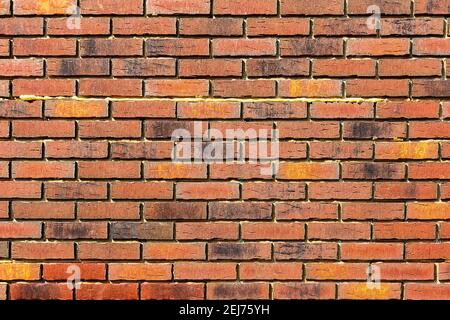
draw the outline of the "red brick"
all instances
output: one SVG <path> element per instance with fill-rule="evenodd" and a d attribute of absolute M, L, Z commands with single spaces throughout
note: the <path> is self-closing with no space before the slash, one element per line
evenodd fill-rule
<path fill-rule="evenodd" d="M 24 242 L 13 242 L 12 244 L 11 255 L 13 259 L 30 260 L 47 260 L 70 259 L 74 259 L 74 244 L 70 242 Z"/>
<path fill-rule="evenodd" d="M 434 265 L 425 263 L 407 263 L 409 264 L 401 263 L 378 263 L 373 265 L 379 267 L 380 272 L 381 280 L 393 281 L 400 280 L 434 280 Z"/>
<path fill-rule="evenodd" d="M 112 21 L 113 30 L 113 34 L 120 35 L 176 35 L 176 19 L 169 17 L 126 17 L 124 18 L 113 18 Z"/>
<path fill-rule="evenodd" d="M 0 35 L 9 35 L 13 36 L 22 35 L 43 35 L 44 31 L 44 19 L 36 17 L 26 18 L 13 17 L 13 18 L 2 17 L 2 19 L 0 22 Z M 29 39 L 22 39 L 22 41 L 27 40 L 29 41 Z M 16 42 L 19 39 L 15 39 Z"/>
<path fill-rule="evenodd" d="M 11 300 L 72 300 L 73 296 L 72 290 L 68 288 L 67 284 L 55 283 L 22 283 L 14 283 L 10 285 L 10 296 Z"/>
<path fill-rule="evenodd" d="M 251 36 L 269 35 L 282 36 L 305 35 L 309 35 L 310 31 L 310 23 L 309 19 L 301 18 L 289 18 L 286 17 L 282 18 L 251 18 L 247 19 L 247 34 Z M 238 9 L 241 13 L 242 8 Z"/>
<path fill-rule="evenodd" d="M 156 14 L 210 14 L 210 0 L 173 0 L 169 1 L 165 0 L 143 0 L 147 2 L 147 14 L 155 15 Z"/>
<path fill-rule="evenodd" d="M 312 97 L 338 97 L 342 96 L 342 82 L 338 80 L 281 80 L 279 84 L 279 94 L 284 97 Z"/>
<path fill-rule="evenodd" d="M 83 0 L 80 4 L 81 14 L 104 15 L 110 14 L 117 15 L 121 15 L 144 14 L 144 5 L 143 0 L 104 0 L 100 1 L 96 0 Z"/>
<path fill-rule="evenodd" d="M 139 288 L 137 283 L 82 283 L 79 289 L 76 289 L 76 299 L 79 300 L 137 300 Z"/>
<path fill-rule="evenodd" d="M 382 14 L 390 15 L 394 15 L 411 14 L 411 8 L 409 0 L 349 0 L 348 5 L 348 12 L 351 14 L 359 14 L 366 15 L 368 10 L 369 6 L 374 5 L 378 6 Z"/>
<path fill-rule="evenodd" d="M 419 18 L 417 17 L 412 19 L 410 18 L 395 18 L 383 19 L 381 22 L 381 35 L 398 35 L 403 36 L 410 35 L 414 36 L 421 35 L 442 35 L 443 25 L 443 20 L 439 19 L 423 18 Z"/>
<path fill-rule="evenodd" d="M 136 100 L 131 102 L 127 101 L 114 101 L 112 105 L 112 114 L 114 118 L 133 118 L 137 117 L 142 118 L 171 118 L 175 117 L 175 102 L 169 101 L 140 101 Z"/>
<path fill-rule="evenodd" d="M 277 13 L 277 0 L 258 0 L 254 3 L 250 3 L 245 0 L 215 0 L 213 3 L 213 14 L 218 15 L 273 15 Z"/>
<path fill-rule="evenodd" d="M 76 46 L 77 44 L 75 39 L 66 39 L 44 38 L 18 38 L 13 40 L 13 54 L 16 56 L 76 56 Z"/>
<path fill-rule="evenodd" d="M 332 260 L 337 258 L 337 243 L 306 243 L 296 241 L 298 242 L 277 242 L 274 246 L 274 256 L 276 260 Z"/>
<path fill-rule="evenodd" d="M 374 238 L 377 239 L 410 240 L 411 239 L 415 240 L 422 239 L 434 239 L 436 231 L 435 225 L 428 223 L 414 222 L 400 223 L 396 222 L 394 223 L 375 223 L 373 228 Z"/>
<path fill-rule="evenodd" d="M 73 96 L 75 93 L 75 81 L 62 79 L 46 79 L 32 80 L 18 79 L 12 81 L 13 88 L 12 92 L 13 96 L 29 95 L 40 96 Z"/>
<path fill-rule="evenodd" d="M 108 236 L 108 224 L 101 222 L 58 222 L 47 222 L 45 226 L 45 235 L 47 239 L 64 239 L 62 240 L 71 239 L 106 239 Z"/>
<path fill-rule="evenodd" d="M 230 59 L 183 59 L 179 61 L 179 77 L 196 77 L 200 76 L 207 77 L 218 77 L 237 76 L 241 76 L 242 72 L 242 63 L 240 60 Z M 158 63 L 159 61 L 162 59 L 158 59 Z"/>
<path fill-rule="evenodd" d="M 367 273 L 369 265 L 364 263 L 307 263 L 306 266 L 306 278 L 309 280 L 365 280 L 367 279 Z"/>
<path fill-rule="evenodd" d="M 342 15 L 344 12 L 344 0 L 318 0 L 313 3 L 309 1 L 305 0 L 281 0 L 281 15 L 298 15 L 296 14 L 304 15 Z"/>
<path fill-rule="evenodd" d="M 139 243 L 131 242 L 102 243 L 98 242 L 83 242 L 78 244 L 78 255 L 79 259 L 88 260 L 137 260 L 140 256 Z"/>
<path fill-rule="evenodd" d="M 244 300 L 248 299 L 252 300 L 259 299 L 268 299 L 269 295 L 269 285 L 266 283 L 208 283 L 206 291 L 207 293 L 207 299 L 218 300 L 228 300 L 237 299 Z"/>
<path fill-rule="evenodd" d="M 139 178 L 141 177 L 140 172 L 141 162 L 130 162 L 116 161 L 112 162 L 104 160 L 106 161 L 84 162 L 78 162 L 78 177 L 82 179 L 120 179 Z"/>
<path fill-rule="evenodd" d="M 336 163 L 297 163 L 283 162 L 279 164 L 279 169 L 277 175 L 278 179 L 289 180 L 335 180 L 339 179 L 339 165 Z"/>
<path fill-rule="evenodd" d="M 370 199 L 372 196 L 372 185 L 367 182 L 330 182 L 324 183 L 318 182 L 314 182 L 309 184 L 309 195 L 311 199 L 319 200 L 334 199 L 332 200 L 359 199 L 361 200 L 366 199 Z"/>
<path fill-rule="evenodd" d="M 423 118 L 439 118 L 439 103 L 432 101 L 404 101 L 394 102 L 383 102 L 377 103 L 376 108 L 377 118 L 404 118 L 408 119 Z"/>
<path fill-rule="evenodd" d="M 0 265 L 0 278 L 2 281 L 21 280 L 38 280 L 40 277 L 40 264 L 24 263 L 11 262 L 7 262 Z"/>
<path fill-rule="evenodd" d="M 313 103 L 310 108 L 311 117 L 314 118 L 332 119 L 335 118 L 373 118 L 374 114 L 374 107 L 372 103 Z"/>
<path fill-rule="evenodd" d="M 272 207 L 270 203 L 254 202 L 209 202 L 208 218 L 211 220 L 233 220 L 237 219 L 256 220 L 266 220 L 271 219 Z"/>
<path fill-rule="evenodd" d="M 441 179 L 445 180 L 450 178 L 450 162 L 431 163 L 413 163 L 409 165 L 408 177 L 412 179 L 437 179 L 435 180 Z"/>
<path fill-rule="evenodd" d="M 37 222 L 0 222 L 0 238 L 26 239 L 28 238 L 33 239 L 39 239 L 41 236 L 41 223 Z"/>
<path fill-rule="evenodd" d="M 344 138 L 361 139 L 392 139 L 405 138 L 407 131 L 406 122 L 387 122 L 389 121 L 379 122 L 361 121 L 355 122 L 347 121 L 344 122 L 343 133 Z"/>
<path fill-rule="evenodd" d="M 407 55 L 409 51 L 410 44 L 408 39 L 386 38 L 382 39 L 349 39 L 347 43 L 347 54 L 351 56 L 398 56 Z"/>
<path fill-rule="evenodd" d="M 240 263 L 240 279 L 247 280 L 300 280 L 302 277 L 302 265 L 298 263 Z"/>
<path fill-rule="evenodd" d="M 373 147 L 372 143 L 364 142 L 322 142 L 314 141 L 310 143 L 310 157 L 314 159 L 371 159 L 373 154 Z"/>
<path fill-rule="evenodd" d="M 35 59 L 10 59 L 6 60 L 0 60 L 0 75 L 10 77 L 24 77 L 39 76 L 43 76 L 44 72 L 43 67 L 43 61 Z"/>
<path fill-rule="evenodd" d="M 365 97 L 407 97 L 409 94 L 409 84 L 407 80 L 349 80 L 346 84 L 346 91 L 348 96 Z"/>
<path fill-rule="evenodd" d="M 171 271 L 172 267 L 171 264 L 163 264 L 131 263 L 116 263 L 108 265 L 108 278 L 113 281 L 123 280 L 128 281 L 136 281 L 141 280 L 158 281 L 169 280 L 173 277 Z"/>
<path fill-rule="evenodd" d="M 42 138 L 46 137 L 51 138 L 69 138 L 75 136 L 75 123 L 72 121 L 57 120 L 49 121 L 39 121 L 19 120 L 13 122 L 12 126 L 12 130 L 13 136 L 17 137 L 30 138 Z"/>
<path fill-rule="evenodd" d="M 300 240 L 305 238 L 305 229 L 304 224 L 300 223 L 284 223 L 278 222 L 276 223 L 243 223 L 241 226 L 242 239 L 247 240 Z"/>
<path fill-rule="evenodd" d="M 243 35 L 243 19 L 235 18 L 215 17 L 214 19 L 206 18 L 185 18 L 181 17 L 179 21 L 180 21 L 179 30 L 181 35 L 205 35 L 220 36 L 224 36 Z"/>
<path fill-rule="evenodd" d="M 450 81 L 444 80 L 413 80 L 413 86 L 412 95 L 415 97 L 446 97 L 450 96 L 450 92 L 449 85 Z"/>
<path fill-rule="evenodd" d="M 239 186 L 237 183 L 229 182 L 205 182 L 201 183 L 193 182 L 183 182 L 177 184 L 176 189 L 176 197 L 179 199 L 237 199 L 239 196 Z"/>
<path fill-rule="evenodd" d="M 379 163 L 357 162 L 349 162 L 347 163 L 343 163 L 341 167 L 342 169 L 342 178 L 346 179 L 369 180 L 375 180 L 379 179 L 388 180 L 400 180 L 406 178 L 406 169 L 405 165 L 398 163 Z"/>
<path fill-rule="evenodd" d="M 420 39 L 414 39 L 413 46 L 413 54 L 420 56 L 424 55 L 439 56 L 443 56 L 447 55 L 450 51 L 450 42 L 448 39 L 430 38 L 422 38 L 424 39 L 418 38 Z"/>
<path fill-rule="evenodd" d="M 41 196 L 41 183 L 34 181 L 0 181 L 0 192 L 3 198 L 26 198 L 39 199 Z"/>
<path fill-rule="evenodd" d="M 40 158 L 42 154 L 42 144 L 39 142 L 8 141 L 0 141 L 0 158 Z"/>
<path fill-rule="evenodd" d="M 448 9 L 449 1 L 447 0 L 443 0 L 438 2 L 434 2 L 431 0 L 417 0 L 415 3 L 415 13 L 422 14 L 446 14 L 448 13 Z"/>
<path fill-rule="evenodd" d="M 305 59 L 285 58 L 287 59 L 250 59 L 246 60 L 247 75 L 250 77 L 293 76 L 304 76 L 309 74 L 309 61 Z"/>
<path fill-rule="evenodd" d="M 404 204 L 400 203 L 386 203 L 355 202 L 351 203 L 342 203 L 342 216 L 345 220 L 349 219 L 356 220 L 390 220 L 403 219 L 405 215 Z"/>
<path fill-rule="evenodd" d="M 82 138 L 133 138 L 140 137 L 141 133 L 141 122 L 136 120 L 129 120 L 107 121 L 94 121 L 86 120 L 81 122 L 80 120 L 78 128 L 79 134 Z"/>
<path fill-rule="evenodd" d="M 383 77 L 404 76 L 441 76 L 442 72 L 442 61 L 435 59 L 416 59 L 412 60 L 396 59 L 382 59 L 379 64 L 379 75 Z"/>
<path fill-rule="evenodd" d="M 22 162 L 12 162 L 12 174 L 13 178 L 21 178 L 44 179 L 54 179 L 75 178 L 75 164 L 72 162 L 52 161 L 52 162 L 47 161 L 43 162 L 39 161 L 26 161 Z"/>
<path fill-rule="evenodd" d="M 154 38 L 146 40 L 146 56 L 172 56 L 176 57 L 193 56 L 191 55 L 200 56 L 209 56 L 209 43 L 208 39 L 180 38 Z"/>
<path fill-rule="evenodd" d="M 450 284 L 431 284 L 409 283 L 405 285 L 405 299 L 412 300 L 448 300 L 450 293 Z"/>
<path fill-rule="evenodd" d="M 293 182 L 248 182 L 243 184 L 242 191 L 242 197 L 245 199 L 258 199 L 262 200 L 269 199 L 292 200 L 305 199 L 305 184 L 301 183 Z"/>
<path fill-rule="evenodd" d="M 13 202 L 12 207 L 12 212 L 15 218 L 22 219 L 71 219 L 75 217 L 75 205 L 70 202 Z"/>
<path fill-rule="evenodd" d="M 174 264 L 174 278 L 177 280 L 235 280 L 237 276 L 236 268 L 236 264 L 232 263 L 213 263 L 191 262 L 179 262 Z"/>
<path fill-rule="evenodd" d="M 298 299 L 308 300 L 313 299 L 325 299 L 329 300 L 335 298 L 335 285 L 331 283 L 322 282 L 318 283 L 311 282 L 307 283 L 301 282 L 292 282 L 284 283 L 281 282 L 273 284 L 273 294 L 275 299 L 281 299 L 285 300 Z"/>
<path fill-rule="evenodd" d="M 365 223 L 334 223 L 314 222 L 308 224 L 308 238 L 318 240 L 369 240 L 371 236 L 371 229 L 369 224 Z"/>
<path fill-rule="evenodd" d="M 124 80 L 118 79 L 81 79 L 79 87 L 79 94 L 86 96 L 108 96 L 128 97 L 126 96 L 137 97 L 142 96 L 142 81 L 137 79 L 128 79 Z"/>
<path fill-rule="evenodd" d="M 77 5 L 76 0 L 44 0 L 37 2 L 25 0 L 15 0 L 13 3 L 13 8 L 14 14 L 19 15 L 48 15 L 63 14 L 67 14 L 68 10 Z"/>
<path fill-rule="evenodd" d="M 313 60 L 313 64 L 312 71 L 313 75 L 318 76 L 341 77 L 352 77 L 356 76 L 361 77 L 366 77 L 375 76 L 376 72 L 376 64 L 374 60 L 364 59 L 348 59 L 350 60 L 336 59 L 331 60 L 325 59 L 321 59 L 319 60 Z"/>
<path fill-rule="evenodd" d="M 212 51 L 214 56 L 274 56 L 276 52 L 276 43 L 274 39 L 267 39 L 264 38 L 260 39 L 212 39 Z"/>
<path fill-rule="evenodd" d="M 444 202 L 436 203 L 417 202 L 413 203 L 409 203 L 407 206 L 407 219 L 431 220 L 446 220 L 450 215 L 450 204 Z"/>
<path fill-rule="evenodd" d="M 67 18 L 47 18 L 47 31 L 49 35 L 108 35 L 110 32 L 110 19 L 105 17 L 87 17 L 81 18 L 77 17 L 76 24 L 77 28 L 73 28 L 73 26 Z"/>
<path fill-rule="evenodd" d="M 368 22 L 367 18 L 355 18 L 322 18 L 314 19 L 314 35 L 325 35 L 329 36 L 342 35 L 342 36 L 347 35 L 376 35 L 376 28 L 368 28 Z"/>
<path fill-rule="evenodd" d="M 327 219 L 336 219 L 338 212 L 338 208 L 337 204 L 329 203 L 307 202 L 278 202 L 275 206 L 275 212 L 277 220 L 290 220 Z"/>
<path fill-rule="evenodd" d="M 144 245 L 143 258 L 149 260 L 204 260 L 206 257 L 206 248 L 205 244 L 201 243 L 147 243 Z"/>
<path fill-rule="evenodd" d="M 47 141 L 45 144 L 45 156 L 49 158 L 61 159 L 62 158 L 106 158 L 108 154 L 108 146 L 107 142 L 101 141 Z"/>
<path fill-rule="evenodd" d="M 270 260 L 271 252 L 271 247 L 269 243 L 261 243 L 251 242 L 239 243 L 219 242 L 208 244 L 208 260 L 213 260 Z"/>
<path fill-rule="evenodd" d="M 111 185 L 111 195 L 113 199 L 172 199 L 173 193 L 173 184 L 168 182 L 112 182 Z"/>
<path fill-rule="evenodd" d="M 403 243 L 342 243 L 341 246 L 341 258 L 344 260 L 401 260 L 403 257 Z"/>
<path fill-rule="evenodd" d="M 192 240 L 197 239 L 210 240 L 219 239 L 226 240 L 224 239 L 232 240 L 238 238 L 238 226 L 236 223 L 220 222 L 203 222 L 199 223 L 191 222 L 176 223 L 176 240 Z"/>
<path fill-rule="evenodd" d="M 243 105 L 243 117 L 253 119 L 288 118 L 306 118 L 307 114 L 307 107 L 306 103 L 300 102 L 245 102 Z"/>
<path fill-rule="evenodd" d="M 75 264 L 71 263 L 53 263 L 49 264 L 43 264 L 43 277 L 45 280 L 62 281 L 67 281 L 68 276 L 72 275 L 75 266 L 80 269 L 80 280 L 106 280 L 106 271 L 105 264 L 97 263 L 79 263 Z"/>
<path fill-rule="evenodd" d="M 406 246 L 406 260 L 434 260 L 449 259 L 450 253 L 450 243 L 443 242 L 437 243 L 422 243 L 417 242 L 413 243 L 408 243 Z"/>
<path fill-rule="evenodd" d="M 379 182 L 375 184 L 375 199 L 411 199 L 415 200 L 424 199 L 437 199 L 437 185 L 432 182 L 415 183 L 409 182 Z"/>
<path fill-rule="evenodd" d="M 147 202 L 144 207 L 144 215 L 147 220 L 157 220 L 161 219 L 170 220 L 176 220 L 180 219 L 183 220 L 206 219 L 206 203 L 200 202 Z"/>
<path fill-rule="evenodd" d="M 361 283 L 345 283 L 339 284 L 339 288 L 338 293 L 340 299 L 367 300 L 385 300 L 400 299 L 401 295 L 401 284 L 397 283 L 381 283 L 379 287 L 371 288 L 368 286 L 366 282 Z"/>
<path fill-rule="evenodd" d="M 106 183 L 94 182 L 47 182 L 45 185 L 45 190 L 46 196 L 50 199 L 106 199 L 107 195 L 107 188 Z"/>
<path fill-rule="evenodd" d="M 138 59 L 112 59 L 112 75 L 119 77 L 126 76 L 124 77 L 139 76 L 174 76 L 176 72 L 175 69 L 175 60 L 171 59 Z"/>
<path fill-rule="evenodd" d="M 70 58 L 62 59 L 55 59 L 51 58 L 47 60 L 47 73 L 52 76 L 89 76 L 104 75 L 108 76 L 110 73 L 109 59 L 74 59 Z"/>
<path fill-rule="evenodd" d="M 140 39 L 114 38 L 116 39 L 91 38 L 93 39 L 80 39 L 80 52 L 81 56 L 137 56 L 142 55 L 143 51 L 143 41 Z"/>
<path fill-rule="evenodd" d="M 411 123 L 410 130 L 409 134 L 410 138 L 450 138 L 450 132 L 449 130 L 450 126 L 448 122 L 441 122 L 435 121 L 437 122 L 427 121 L 419 121 Z"/>
<path fill-rule="evenodd" d="M 144 300 L 201 300 L 204 298 L 204 284 L 200 283 L 141 283 L 141 299 Z"/>
<path fill-rule="evenodd" d="M 180 97 L 197 97 L 208 96 L 209 92 L 209 82 L 205 80 L 190 79 L 188 80 L 169 80 L 145 80 L 145 96 L 150 97 L 167 97 L 171 96 Z"/>
<path fill-rule="evenodd" d="M 140 216 L 139 211 L 139 203 L 125 202 L 79 202 L 77 208 L 78 217 L 82 219 L 99 219 L 128 220 L 139 219 Z"/>
<path fill-rule="evenodd" d="M 45 102 L 45 113 L 46 117 L 65 118 L 85 118 L 108 117 L 108 106 L 106 102 L 100 101 L 91 101 L 87 102 L 83 101 L 61 100 L 51 100 Z"/>
<path fill-rule="evenodd" d="M 281 56 L 341 56 L 344 52 L 344 47 L 343 43 L 341 39 L 329 38 L 316 38 L 312 39 L 308 38 L 298 39 L 281 39 L 280 44 Z"/>

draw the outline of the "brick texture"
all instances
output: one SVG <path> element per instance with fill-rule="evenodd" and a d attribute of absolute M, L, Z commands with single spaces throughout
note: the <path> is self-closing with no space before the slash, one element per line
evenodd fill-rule
<path fill-rule="evenodd" d="M 449 29 L 450 1 L 443 0 L 88 0 L 2 0 L 0 12 L 0 299 L 113 300 L 146 299 L 450 299 L 450 130 Z M 239 146 L 248 161 L 253 155 L 245 148 L 246 130 L 279 130 L 279 163 L 246 163 L 172 162 L 171 158 L 185 143 L 171 136 L 177 128 L 200 138 L 207 127 L 216 134 L 232 129 L 242 130 L 226 146 Z M 80 268 L 81 288 L 71 289 L 65 283 L 73 267 Z M 381 284 L 375 288 L 368 288 L 368 273 L 378 267 Z M 376 4 L 382 14 L 378 24 L 374 24 L 368 8 Z M 209 148 L 201 142 L 192 148 L 201 153 Z M 195 131 L 197 120 L 203 132 Z"/>

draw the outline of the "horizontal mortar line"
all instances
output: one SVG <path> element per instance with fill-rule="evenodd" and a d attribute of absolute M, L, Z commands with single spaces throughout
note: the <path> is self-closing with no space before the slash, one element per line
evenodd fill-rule
<path fill-rule="evenodd" d="M 0 99 L 0 101 L 10 100 L 21 101 L 34 101 L 57 100 L 91 101 L 162 101 L 185 102 L 352 102 L 356 103 L 361 102 L 384 102 L 389 101 L 389 99 L 379 98 L 361 98 L 357 97 L 353 98 L 217 98 L 181 97 L 176 98 L 162 97 L 161 98 L 155 97 L 150 98 L 144 97 L 103 97 L 105 98 L 97 97 L 65 96 L 49 97 L 51 96 L 22 95 L 17 98 L 8 99 L 6 98 Z"/>

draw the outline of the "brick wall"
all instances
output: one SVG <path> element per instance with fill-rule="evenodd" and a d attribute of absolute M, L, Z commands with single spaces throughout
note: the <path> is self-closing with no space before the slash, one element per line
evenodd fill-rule
<path fill-rule="evenodd" d="M 0 299 L 450 299 L 450 173 L 450 82 L 447 78 L 450 43 L 448 28 L 450 0 L 13 0 L 0 0 L 0 239 Z M 244 162 L 173 161 L 172 156 L 184 142 L 172 138 L 175 129 L 183 129 L 199 138 L 208 128 L 217 134 L 233 129 L 278 133 L 279 158 L 253 161 L 249 150 L 244 150 Z M 250 140 L 226 141 L 245 149 Z M 192 148 L 206 151 L 209 142 L 204 140 Z M 74 288 L 65 282 L 79 275 L 81 280 Z M 269 174 L 262 169 L 268 164 Z"/>

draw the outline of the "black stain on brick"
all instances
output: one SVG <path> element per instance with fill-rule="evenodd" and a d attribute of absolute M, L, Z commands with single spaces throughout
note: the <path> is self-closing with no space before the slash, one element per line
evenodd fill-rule
<path fill-rule="evenodd" d="M 114 239 L 131 239 L 154 240 L 164 240 L 173 239 L 173 223 L 156 223 L 124 222 L 117 222 L 112 224 L 111 225 L 111 237 Z"/>
<path fill-rule="evenodd" d="M 215 259 L 249 259 L 253 258 L 257 256 L 257 249 L 255 246 L 247 244 L 227 243 L 215 243 L 210 245 L 210 258 Z"/>
<path fill-rule="evenodd" d="M 89 56 L 96 55 L 97 49 L 97 44 L 95 39 L 89 39 L 84 42 L 84 44 L 85 54 Z"/>
<path fill-rule="evenodd" d="M 69 76 L 72 75 L 76 75 L 77 71 L 76 69 L 75 61 L 71 59 L 63 59 L 61 63 L 59 72 L 61 75 L 65 75 Z"/>
<path fill-rule="evenodd" d="M 83 239 L 90 238 L 94 236 L 91 231 L 88 225 L 83 225 L 75 223 L 76 224 L 60 223 L 52 223 L 51 234 L 52 238 L 61 239 Z"/>

